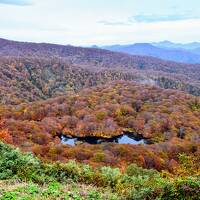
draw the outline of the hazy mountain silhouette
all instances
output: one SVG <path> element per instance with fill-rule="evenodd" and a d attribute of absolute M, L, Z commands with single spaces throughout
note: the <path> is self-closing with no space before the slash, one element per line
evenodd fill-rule
<path fill-rule="evenodd" d="M 128 45 L 118 45 L 108 46 L 104 46 L 101 48 L 113 51 L 126 53 L 134 55 L 137 55 L 150 56 L 173 61 L 185 63 L 195 64 L 196 63 L 200 63 L 200 57 L 198 54 L 200 51 L 196 50 L 190 51 L 192 50 L 187 50 L 182 48 L 179 49 L 177 44 L 177 46 L 173 43 L 167 41 L 159 43 L 155 43 L 154 44 L 154 45 L 148 43 L 139 43 Z M 191 43 L 190 48 L 195 47 L 193 46 L 198 46 L 197 43 Z M 189 43 L 188 45 L 188 49 L 189 49 Z"/>

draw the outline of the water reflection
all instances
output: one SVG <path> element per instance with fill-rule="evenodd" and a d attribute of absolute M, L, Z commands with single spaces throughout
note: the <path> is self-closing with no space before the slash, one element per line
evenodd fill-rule
<path fill-rule="evenodd" d="M 141 138 L 142 137 L 135 137 L 134 135 L 130 134 L 124 134 L 124 135 L 116 137 L 111 138 L 109 139 L 94 137 L 85 137 L 81 138 L 73 137 L 62 136 L 61 139 L 62 144 L 72 145 L 73 146 L 84 143 L 95 144 L 99 144 L 107 142 L 111 143 L 126 144 L 144 144 L 148 142 L 146 140 Z"/>

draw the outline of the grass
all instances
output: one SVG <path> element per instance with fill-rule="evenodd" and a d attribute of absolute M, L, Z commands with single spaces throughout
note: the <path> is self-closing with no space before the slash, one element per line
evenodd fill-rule
<path fill-rule="evenodd" d="M 48 184 L 40 185 L 34 183 L 30 183 L 22 182 L 14 180 L 9 180 L 5 181 L 1 181 L 0 184 L 1 187 L 0 192 L 0 199 L 3 200 L 47 200 L 45 199 L 54 200 L 59 199 L 68 200 L 72 199 L 77 200 L 85 200 L 83 199 L 92 200 L 116 200 L 118 199 L 117 194 L 113 194 L 111 190 L 105 189 L 100 189 L 91 185 L 80 184 L 71 182 L 72 183 L 68 183 L 62 184 L 57 182 L 53 182 Z"/>

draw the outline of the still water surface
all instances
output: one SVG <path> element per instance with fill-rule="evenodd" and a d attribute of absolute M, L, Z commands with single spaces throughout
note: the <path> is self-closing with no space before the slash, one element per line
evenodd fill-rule
<path fill-rule="evenodd" d="M 78 144 L 86 143 L 93 144 L 99 144 L 107 142 L 111 143 L 126 144 L 145 144 L 146 142 L 146 140 L 138 137 L 136 137 L 130 134 L 125 134 L 120 136 L 119 136 L 108 139 L 96 137 L 82 137 L 84 138 L 72 137 L 62 136 L 61 139 L 62 144 L 65 144 L 74 146 Z"/>

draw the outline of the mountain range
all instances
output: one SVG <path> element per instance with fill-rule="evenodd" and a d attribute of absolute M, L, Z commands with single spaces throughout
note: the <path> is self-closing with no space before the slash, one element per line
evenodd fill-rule
<path fill-rule="evenodd" d="M 166 41 L 157 42 L 151 43 L 152 45 L 163 48 L 179 49 L 186 50 L 192 50 L 192 51 L 196 49 L 200 48 L 200 43 L 198 42 L 184 43 L 186 44 L 180 43 L 174 43 L 166 40 Z"/>
<path fill-rule="evenodd" d="M 103 46 L 99 48 L 101 48 L 113 51 L 127 53 L 133 55 L 137 55 L 150 56 L 166 60 L 169 60 L 177 62 L 184 63 L 195 64 L 200 63 L 200 43 L 195 42 L 186 44 L 174 43 L 173 43 L 169 41 L 162 41 L 164 42 L 152 43 L 139 43 L 127 45 L 119 45 Z"/>

